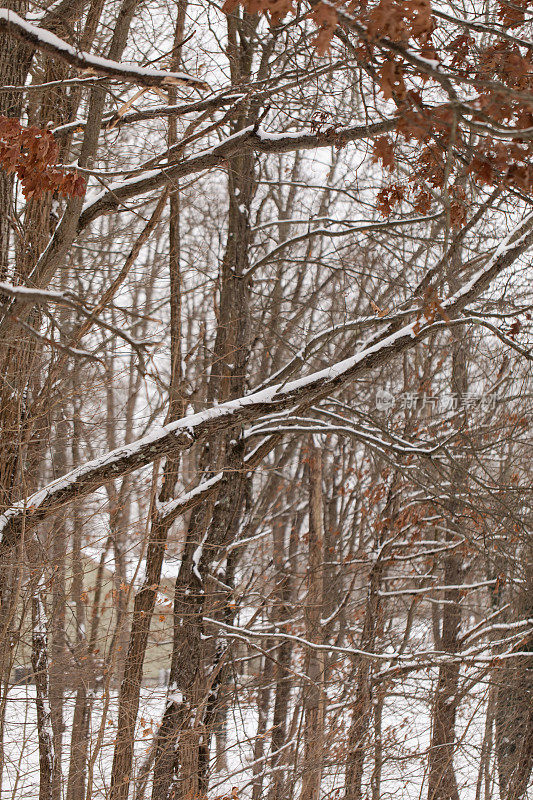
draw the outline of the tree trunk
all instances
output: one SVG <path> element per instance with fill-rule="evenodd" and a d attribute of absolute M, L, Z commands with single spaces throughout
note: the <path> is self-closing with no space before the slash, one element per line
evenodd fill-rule
<path fill-rule="evenodd" d="M 458 800 L 459 796 L 455 777 L 454 762 L 455 740 L 455 724 L 457 708 L 457 694 L 460 663 L 449 663 L 440 665 L 432 712 L 432 731 L 429 755 L 428 800 Z M 448 653 L 456 652 L 461 615 L 459 603 L 460 589 L 449 589 L 444 594 L 444 601 L 441 640 L 442 649 Z M 459 559 L 456 555 L 449 554 L 446 558 L 444 573 L 444 580 L 447 585 L 458 585 L 462 580 L 462 572 Z"/>
<path fill-rule="evenodd" d="M 76 629 L 74 654 L 76 694 L 71 734 L 69 768 L 66 800 L 77 800 L 85 796 L 88 751 L 93 689 L 92 685 L 94 676 L 91 667 L 91 656 L 88 644 L 86 627 L 87 623 L 85 605 L 83 601 L 83 566 L 82 561 L 83 525 L 79 507 L 74 505 L 72 516 L 72 582 L 71 595 L 75 608 L 75 619 Z M 80 428 L 79 409 L 76 404 L 73 411 L 72 460 L 74 464 L 79 463 Z M 98 582 L 101 584 L 101 575 L 97 575 L 94 603 L 99 604 Z"/>
<path fill-rule="evenodd" d="M 288 639 L 283 639 L 276 653 L 276 661 L 274 667 L 275 690 L 272 729 L 270 766 L 272 773 L 272 781 L 269 793 L 269 800 L 280 800 L 284 795 L 285 780 L 283 772 L 279 768 L 283 759 L 281 750 L 286 742 L 287 734 L 287 725 L 291 684 L 290 669 L 294 644 Z M 275 570 L 275 580 L 273 618 L 280 630 L 284 630 L 284 624 L 293 617 L 294 582 L 291 573 L 299 536 L 301 520 L 297 513 L 290 530 L 290 537 L 287 558 L 285 539 L 285 525 L 278 523 L 273 526 L 273 558 Z"/>
<path fill-rule="evenodd" d="M 454 768 L 455 736 L 455 727 L 458 702 L 457 697 L 460 665 L 457 661 L 443 664 L 439 667 L 438 681 L 433 702 L 431 741 L 429 751 L 428 800 L 459 800 L 459 796 Z M 459 586 L 463 581 L 463 571 L 460 557 L 453 548 L 444 558 L 444 585 L 451 587 L 445 591 L 442 615 L 442 630 L 439 635 L 440 649 L 452 655 L 456 653 L 459 647 L 458 637 L 461 621 L 461 594 Z M 452 393 L 465 396 L 468 386 L 467 361 L 467 345 L 465 341 L 457 342 L 453 344 L 451 385 Z M 464 488 L 464 474 L 461 465 L 452 466 L 451 492 L 449 514 L 451 519 L 455 520 L 460 512 L 459 504 Z M 452 543 L 457 535 L 451 530 L 445 537 L 447 542 Z"/>
<path fill-rule="evenodd" d="M 32 57 L 33 51 L 20 41 L 8 34 L 0 34 L 0 87 L 24 85 Z M 13 175 L 9 174 L 4 170 L 0 168 L 0 281 L 14 280 L 15 276 L 14 262 L 10 254 L 10 232 L 13 209 Z M 0 116 L 6 116 L 19 119 L 21 115 L 24 97 L 23 93 L 19 91 L 1 91 L 0 96 Z M 27 6 L 26 0 L 5 0 L 3 7 L 14 11 L 23 17 Z"/>
<path fill-rule="evenodd" d="M 254 744 L 252 773 L 253 777 L 252 800 L 259 800 L 262 796 L 262 791 L 264 775 L 264 763 L 260 760 L 263 758 L 265 747 L 265 735 L 267 727 L 271 696 L 272 692 L 271 687 L 271 682 L 273 674 L 273 661 L 269 658 L 265 657 L 263 661 L 263 667 L 260 672 L 260 676 L 263 682 L 258 693 L 257 706 L 258 720 L 255 740 Z M 266 652 L 270 653 L 274 645 L 274 641 L 268 639 L 265 646 Z"/>
<path fill-rule="evenodd" d="M 307 583 L 307 595 L 304 613 L 306 628 L 306 637 L 311 643 L 322 644 L 322 627 L 321 618 L 323 611 L 324 589 L 324 539 L 323 520 L 324 516 L 322 482 L 322 463 L 320 451 L 313 441 L 312 435 L 309 440 L 309 529 Z M 325 695 L 323 686 L 325 665 L 324 653 L 310 648 L 307 657 L 307 674 L 310 680 L 309 684 L 304 685 L 304 754 L 302 780 L 301 800 L 319 800 L 321 783 L 324 736 Z"/>
<path fill-rule="evenodd" d="M 36 697 L 37 725 L 39 748 L 39 800 L 53 800 L 53 788 L 57 781 L 58 764 L 53 745 L 53 733 L 51 719 L 49 689 L 49 668 L 48 657 L 47 624 L 43 598 L 44 590 L 44 585 L 41 577 L 32 598 L 32 665 L 34 674 Z"/>
<path fill-rule="evenodd" d="M 493 671 L 497 684 L 496 715 L 496 749 L 500 794 L 501 800 L 521 800 L 526 794 L 533 767 L 533 635 L 529 634 L 515 649 L 532 655 L 520 655 L 507 660 Z M 527 619 L 533 617 L 533 544 L 526 542 L 522 552 L 524 581 L 518 592 L 513 604 L 517 618 Z"/>
<path fill-rule="evenodd" d="M 372 676 L 372 663 L 368 658 L 358 657 L 355 662 L 356 682 L 355 699 L 348 737 L 348 753 L 346 765 L 345 790 L 345 800 L 361 800 L 364 767 L 368 744 L 368 737 L 372 716 L 373 695 Z M 368 591 L 360 646 L 361 650 L 370 651 L 374 649 L 377 636 L 380 616 L 382 612 L 380 596 L 379 594 L 386 569 L 389 547 L 387 538 L 391 531 L 396 500 L 397 476 L 395 475 L 390 486 L 384 512 L 382 513 L 383 521 L 379 523 L 375 544 L 376 556 L 373 562 L 368 579 Z"/>
<path fill-rule="evenodd" d="M 215 717 L 210 714 L 209 695 L 213 689 L 211 679 L 219 646 L 206 646 L 203 639 L 205 635 L 203 619 L 208 589 L 208 569 L 223 547 L 237 536 L 244 504 L 245 474 L 242 470 L 244 449 L 238 430 L 231 430 L 223 437 L 211 440 L 201 456 L 201 466 L 206 472 L 224 469 L 226 476 L 214 506 L 210 501 L 191 516 L 175 589 L 173 650 L 168 700 L 160 730 L 155 761 L 152 800 L 166 800 L 168 796 L 185 797 L 207 792 L 207 761 Z M 249 350 L 249 310 L 250 280 L 245 276 L 249 263 L 248 252 L 251 234 L 249 215 L 256 184 L 253 159 L 250 153 L 228 160 L 229 217 L 227 243 L 221 267 L 220 307 L 213 359 L 207 393 L 208 402 L 228 400 L 244 393 Z M 228 51 L 234 81 L 250 74 L 249 50 L 236 44 L 235 25 L 232 14 L 227 24 L 230 32 Z M 242 129 L 250 120 L 243 114 L 234 125 L 234 133 Z M 248 32 L 243 23 L 241 35 Z"/>
<path fill-rule="evenodd" d="M 50 662 L 50 706 L 54 745 L 54 751 L 58 765 L 53 788 L 53 800 L 61 800 L 61 770 L 64 724 L 64 701 L 65 677 L 70 671 L 66 656 L 66 558 L 68 537 L 66 512 L 61 512 L 57 517 L 51 532 L 52 568 L 52 598 Z M 58 410 L 58 419 L 55 428 L 56 433 L 54 465 L 57 469 L 58 476 L 64 474 L 67 470 L 66 446 L 69 429 L 66 419 L 66 408 L 61 405 Z"/>

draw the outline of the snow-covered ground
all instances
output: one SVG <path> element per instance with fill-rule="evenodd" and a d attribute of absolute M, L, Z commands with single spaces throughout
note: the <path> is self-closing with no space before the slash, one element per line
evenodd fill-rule
<path fill-rule="evenodd" d="M 383 765 L 380 794 L 381 799 L 421 800 L 427 791 L 426 783 L 427 750 L 430 739 L 430 720 L 427 703 L 431 679 L 419 676 L 404 682 L 388 697 L 383 710 L 382 738 L 383 746 Z M 5 742 L 6 765 L 1 800 L 34 800 L 38 794 L 39 772 L 38 747 L 35 719 L 34 686 L 11 687 L 9 695 Z M 254 738 L 257 724 L 256 709 L 244 700 L 231 708 L 228 716 L 227 771 L 211 774 L 210 796 L 230 795 L 235 786 L 241 799 L 246 800 L 251 796 L 252 769 Z M 95 800 L 107 797 L 110 781 L 117 712 L 117 692 L 111 692 L 107 712 L 103 718 L 105 699 L 101 694 L 95 701 L 89 745 L 89 758 L 94 760 L 93 788 L 91 797 Z M 456 759 L 457 776 L 461 797 L 467 800 L 475 795 L 483 719 L 483 704 L 474 702 L 468 707 L 462 707 L 458 725 L 458 740 L 460 744 Z M 134 770 L 140 770 L 152 743 L 163 708 L 165 688 L 143 688 L 138 720 Z M 342 744 L 346 742 L 350 712 L 332 704 L 331 719 L 337 714 L 336 746 L 330 755 L 326 754 L 323 784 L 323 797 L 334 796 L 343 783 L 343 759 L 335 755 L 342 752 Z M 65 699 L 66 729 L 70 731 L 74 704 L 74 693 L 68 692 Z M 63 759 L 64 774 L 68 773 L 69 743 L 68 732 L 65 736 Z M 369 759 L 369 769 L 365 781 L 369 786 L 372 766 Z M 101 747 L 95 750 L 101 729 L 103 734 Z"/>

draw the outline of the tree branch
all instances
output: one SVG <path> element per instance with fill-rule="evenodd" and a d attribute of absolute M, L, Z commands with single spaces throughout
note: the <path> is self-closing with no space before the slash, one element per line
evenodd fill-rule
<path fill-rule="evenodd" d="M 94 74 L 104 75 L 124 81 L 149 87 L 154 86 L 166 87 L 176 85 L 183 85 L 205 90 L 209 88 L 206 83 L 185 73 L 169 72 L 126 64 L 97 56 L 78 50 L 51 32 L 28 22 L 13 11 L 0 7 L 0 32 L 5 32 L 18 38 L 38 49 L 58 58 L 79 69 L 87 70 Z"/>
<path fill-rule="evenodd" d="M 329 130 L 320 133 L 302 132 L 279 134 L 271 134 L 251 126 L 232 136 L 228 137 L 218 144 L 187 159 L 150 172 L 144 175 L 112 185 L 84 207 L 78 223 L 79 232 L 100 215 L 117 210 L 122 203 L 134 197 L 145 194 L 189 175 L 222 166 L 229 157 L 251 150 L 258 153 L 282 153 L 326 147 L 334 145 L 340 146 L 359 139 L 372 138 L 393 130 L 396 125 L 396 118 L 376 123 Z"/>
<path fill-rule="evenodd" d="M 149 464 L 157 458 L 170 452 L 188 449 L 196 442 L 237 425 L 243 425 L 264 415 L 296 407 L 301 408 L 316 402 L 339 390 L 368 370 L 381 365 L 407 350 L 442 326 L 440 321 L 419 328 L 420 322 L 414 320 L 396 331 L 384 331 L 382 338 L 351 357 L 297 380 L 273 386 L 184 417 L 157 429 L 147 436 L 128 446 L 120 447 L 73 470 L 24 500 L 7 509 L 0 517 L 0 553 L 16 545 L 26 523 L 40 521 L 66 503 L 89 494 L 110 480 Z M 452 319 L 487 288 L 493 280 L 533 245 L 533 211 L 502 241 L 486 266 L 449 299 L 442 302 L 441 307 Z"/>

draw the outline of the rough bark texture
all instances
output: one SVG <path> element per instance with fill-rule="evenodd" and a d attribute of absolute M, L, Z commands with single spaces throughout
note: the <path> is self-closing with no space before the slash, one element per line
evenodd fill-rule
<path fill-rule="evenodd" d="M 324 602 L 324 519 L 322 479 L 322 464 L 320 450 L 310 437 L 309 444 L 309 530 L 308 555 L 307 595 L 304 613 L 306 626 L 306 638 L 317 645 L 322 643 L 322 618 Z M 325 704 L 324 680 L 325 676 L 325 661 L 323 651 L 309 650 L 307 657 L 307 674 L 310 680 L 309 684 L 304 687 L 304 758 L 302 768 L 302 781 L 301 800 L 319 800 L 322 771 L 322 761 L 324 757 L 324 726 Z"/>
<path fill-rule="evenodd" d="M 293 651 L 293 642 L 284 638 L 275 652 L 276 661 L 274 667 L 274 703 L 271 742 L 271 757 L 270 764 L 273 775 L 268 800 L 277 800 L 285 794 L 285 774 L 279 768 L 285 759 L 282 750 L 287 738 L 287 723 L 289 716 L 289 702 L 291 686 L 290 669 Z M 286 630 L 283 626 L 291 619 L 293 612 L 294 581 L 292 572 L 301 523 L 300 515 L 296 515 L 291 524 L 288 554 L 285 539 L 285 527 L 282 523 L 275 525 L 273 531 L 273 555 L 276 585 L 274 591 L 274 619 L 280 630 Z"/>
<path fill-rule="evenodd" d="M 363 795 L 363 780 L 365 761 L 368 755 L 368 736 L 372 719 L 372 708 L 375 692 L 372 681 L 373 667 L 371 660 L 359 656 L 354 661 L 354 672 L 356 676 L 355 698 L 348 737 L 348 750 L 346 764 L 345 791 L 345 800 L 360 800 Z M 372 651 L 375 647 L 380 625 L 381 605 L 380 591 L 387 568 L 387 556 L 390 550 L 391 531 L 393 527 L 396 502 L 396 482 L 399 476 L 393 477 L 384 512 L 377 531 L 374 547 L 376 552 L 368 578 L 368 589 L 360 645 L 363 651 Z"/>
<path fill-rule="evenodd" d="M 174 605 L 174 639 L 170 678 L 170 695 L 161 726 L 154 768 L 153 800 L 165 800 L 169 796 L 186 797 L 207 793 L 207 760 L 211 735 L 216 729 L 218 693 L 222 676 L 217 665 L 223 651 L 223 644 L 206 646 L 203 617 L 211 604 L 208 570 L 221 547 L 237 537 L 244 502 L 246 473 L 242 471 L 244 454 L 238 428 L 231 428 L 224 436 L 211 440 L 202 455 L 203 470 L 210 471 L 222 468 L 226 474 L 214 505 L 209 503 L 197 510 L 190 519 L 179 575 L 176 581 Z M 250 239 L 249 210 L 255 187 L 252 157 L 248 154 L 228 160 L 228 177 L 230 202 L 227 242 L 221 266 L 219 316 L 208 390 L 208 402 L 223 401 L 237 397 L 244 392 L 249 348 L 249 281 L 244 276 L 249 265 L 248 250 Z M 230 61 L 233 79 L 238 74 L 249 74 L 251 64 L 236 43 L 234 23 L 230 21 Z M 247 120 L 240 118 L 236 130 L 243 127 Z"/>
<path fill-rule="evenodd" d="M 533 767 L 533 637 L 530 633 L 519 644 L 516 649 L 532 655 L 521 655 L 511 659 L 504 665 L 494 670 L 494 679 L 497 687 L 495 716 L 496 750 L 500 796 L 504 800 L 520 800 L 526 795 Z M 533 547 L 528 542 L 523 549 L 524 583 L 513 603 L 521 618 L 531 618 L 533 614 Z"/>
<path fill-rule="evenodd" d="M 459 797 L 454 769 L 455 725 L 457 710 L 457 695 L 460 663 L 443 664 L 439 669 L 439 673 L 432 713 L 432 732 L 429 756 L 428 800 L 458 800 Z M 442 618 L 441 648 L 449 653 L 457 652 L 459 627 L 461 618 L 459 589 L 446 590 Z M 460 561 L 456 555 L 449 555 L 446 559 L 444 579 L 447 584 L 457 586 L 462 580 Z"/>
<path fill-rule="evenodd" d="M 455 740 L 455 730 L 458 702 L 458 688 L 460 665 L 458 661 L 441 665 L 433 702 L 431 742 L 429 752 L 428 800 L 459 800 L 454 764 Z M 440 649 L 449 654 L 455 654 L 460 646 L 458 640 L 461 622 L 461 596 L 460 585 L 464 580 L 461 558 L 453 548 L 444 558 L 444 584 L 451 587 L 444 594 L 440 640 Z M 468 387 L 468 342 L 464 341 L 454 343 L 452 358 L 451 391 L 464 397 Z M 464 483 L 464 472 L 460 464 L 453 468 L 449 514 L 453 524 L 461 512 L 461 499 Z M 456 536 L 452 524 L 445 538 L 447 543 L 454 543 Z"/>
<path fill-rule="evenodd" d="M 252 800 L 258 800 L 262 797 L 264 772 L 263 765 L 260 760 L 263 756 L 265 747 L 265 734 L 267 727 L 269 710 L 272 691 L 271 686 L 271 682 L 273 674 L 273 659 L 265 657 L 260 673 L 265 685 L 258 691 L 257 710 L 258 722 L 254 745 L 253 758 L 254 763 L 253 770 L 253 775 Z M 266 652 L 270 654 L 274 644 L 273 640 L 267 640 L 265 648 Z"/>
<path fill-rule="evenodd" d="M 345 800 L 361 800 L 363 793 L 362 783 L 363 779 L 365 760 L 368 754 L 368 735 L 371 723 L 373 693 L 372 682 L 372 663 L 367 659 L 358 657 L 355 670 L 357 678 L 352 717 L 348 737 L 348 751 L 346 765 L 345 792 Z M 368 593 L 361 642 L 361 650 L 372 650 L 375 640 L 380 606 L 379 595 L 385 565 L 382 551 L 370 571 Z"/>
<path fill-rule="evenodd" d="M 18 41 L 8 34 L 0 33 L 0 87 L 19 86 L 24 84 L 31 61 L 33 51 L 23 43 Z M 13 209 L 13 177 L 0 168 L 0 280 L 13 279 L 15 273 L 13 260 L 10 255 L 10 232 Z M 21 91 L 0 91 L 0 116 L 6 116 L 19 119 L 21 115 L 24 96 Z M 26 0 L 6 0 L 2 6 L 23 15 L 26 7 Z"/>
<path fill-rule="evenodd" d="M 36 691 L 35 697 L 37 716 L 37 726 L 39 746 L 39 769 L 40 773 L 39 792 L 39 800 L 53 800 L 53 790 L 57 780 L 57 773 L 59 765 L 54 753 L 52 724 L 51 719 L 49 689 L 49 675 L 47 626 L 46 613 L 44 608 L 41 582 L 39 584 L 32 599 L 32 662 Z"/>

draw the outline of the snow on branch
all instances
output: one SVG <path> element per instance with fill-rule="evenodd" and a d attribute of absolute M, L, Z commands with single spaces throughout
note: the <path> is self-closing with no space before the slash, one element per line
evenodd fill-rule
<path fill-rule="evenodd" d="M 55 303 L 75 309 L 83 316 L 95 324 L 111 332 L 128 343 L 137 354 L 141 370 L 144 372 L 145 368 L 143 349 L 147 343 L 140 342 L 133 338 L 123 329 L 101 318 L 97 312 L 102 309 L 88 307 L 86 303 L 69 290 L 60 292 L 24 286 L 16 286 L 7 282 L 0 281 L 0 305 L 4 304 L 6 296 L 22 304 Z M 87 351 L 67 347 L 58 342 L 53 342 L 40 334 L 16 315 L 16 305 L 6 307 L 4 314 L 13 316 L 18 325 L 25 328 L 31 335 L 35 335 L 52 345 L 73 355 L 91 359 L 97 358 Z"/>
<path fill-rule="evenodd" d="M 168 525 L 180 515 L 207 499 L 224 487 L 224 481 L 233 478 L 235 472 L 231 469 L 216 474 L 211 477 L 200 482 L 197 486 L 180 496 L 162 503 L 157 502 L 157 512 L 161 523 Z M 244 458 L 244 465 L 251 473 L 271 449 L 274 443 L 280 439 L 277 431 L 273 435 L 265 436 L 259 445 L 246 454 Z M 250 438 L 253 431 L 249 430 L 245 435 L 246 439 Z"/>
<path fill-rule="evenodd" d="M 327 131 L 319 133 L 308 131 L 280 134 L 272 134 L 250 126 L 228 137 L 212 147 L 174 164 L 166 164 L 161 167 L 109 186 L 103 191 L 87 199 L 77 223 L 78 234 L 100 216 L 117 210 L 127 201 L 172 184 L 178 179 L 212 169 L 223 166 L 229 157 L 249 151 L 268 154 L 343 145 L 358 139 L 372 138 L 394 129 L 397 120 L 393 118 L 381 122 L 336 129 L 332 132 Z M 50 265 L 54 263 L 64 232 L 61 223 L 37 262 L 30 276 L 37 287 L 43 282 L 41 276 L 49 275 Z M 29 305 L 31 300 L 18 297 L 15 312 L 23 305 Z"/>
<path fill-rule="evenodd" d="M 79 303 L 74 300 L 71 293 L 67 293 L 49 290 L 43 290 L 22 286 L 16 286 L 11 283 L 0 281 L 0 299 L 3 294 L 13 298 L 23 298 L 37 303 L 42 301 L 49 302 L 62 303 L 77 308 Z"/>
<path fill-rule="evenodd" d="M 150 434 L 127 446 L 118 448 L 75 469 L 6 510 L 0 517 L 0 552 L 16 545 L 26 522 L 36 522 L 55 512 L 64 504 L 91 493 L 111 479 L 140 468 L 168 453 L 187 449 L 200 440 L 234 426 L 247 424 L 266 415 L 293 408 L 304 409 L 341 389 L 357 377 L 375 367 L 380 366 L 412 347 L 441 326 L 439 321 L 421 326 L 417 319 L 395 330 L 387 329 L 381 338 L 348 358 L 299 379 L 269 387 L 190 415 L 155 429 Z M 452 319 L 485 290 L 494 278 L 504 271 L 533 245 L 533 212 L 531 212 L 504 239 L 485 267 L 454 295 L 441 304 Z"/>
<path fill-rule="evenodd" d="M 197 503 L 204 500 L 218 489 L 221 485 L 225 474 L 221 472 L 202 482 L 197 486 L 176 499 L 169 500 L 163 503 L 157 503 L 157 511 L 161 520 L 168 524 L 168 520 L 172 519 L 180 513 L 183 513 L 194 506 Z"/>
<path fill-rule="evenodd" d="M 417 455 L 423 457 L 430 457 L 437 454 L 443 445 L 439 444 L 432 448 L 426 448 L 409 445 L 401 447 L 394 443 L 378 437 L 351 424 L 346 420 L 344 425 L 338 425 L 311 418 L 304 418 L 300 421 L 292 417 L 285 421 L 272 420 L 251 429 L 250 434 L 263 436 L 268 434 L 281 433 L 307 434 L 312 433 L 335 434 L 350 437 L 369 446 L 374 448 L 379 452 L 391 451 L 400 456 L 411 455 Z"/>
<path fill-rule="evenodd" d="M 391 654 L 375 652 L 358 648 L 316 643 L 296 634 L 291 634 L 281 630 L 279 626 L 273 623 L 259 630 L 226 623 L 211 617 L 204 617 L 205 622 L 225 632 L 228 636 L 248 640 L 258 639 L 267 640 L 275 639 L 289 641 L 306 649 L 359 658 L 384 664 L 386 670 L 387 664 L 405 664 L 411 669 L 421 669 L 442 664 L 460 663 L 483 664 L 492 663 L 497 660 L 505 660 L 531 654 L 522 651 L 485 654 L 486 644 L 457 653 L 437 653 L 433 650 L 420 651 L 404 654 L 399 651 Z M 492 648 L 499 643 L 490 642 Z"/>
<path fill-rule="evenodd" d="M 229 157 L 241 152 L 251 151 L 264 154 L 293 152 L 294 151 L 344 145 L 352 141 L 379 136 L 394 129 L 397 120 L 393 118 L 377 123 L 347 127 L 325 132 L 301 131 L 292 133 L 274 134 L 250 126 L 226 138 L 212 147 L 174 164 L 166 164 L 161 168 L 110 186 L 85 205 L 79 220 L 78 230 L 82 230 L 95 219 L 101 215 L 118 209 L 122 203 L 134 197 L 145 194 L 189 175 L 222 166 Z"/>
<path fill-rule="evenodd" d="M 212 96 L 191 102 L 175 105 L 167 104 L 145 109 L 129 111 L 120 116 L 116 111 L 104 116 L 102 121 L 104 128 L 119 127 L 136 122 L 171 116 L 181 116 L 194 112 L 201 112 L 207 110 L 217 110 L 233 103 L 245 97 L 244 93 L 225 89 Z M 65 123 L 51 129 L 54 137 L 60 138 L 84 129 L 87 124 L 87 119 L 78 119 L 72 122 Z"/>
<path fill-rule="evenodd" d="M 73 66 L 97 75 L 104 75 L 124 81 L 149 87 L 154 86 L 169 86 L 182 85 L 207 90 L 207 84 L 199 79 L 182 72 L 170 72 L 123 63 L 90 54 L 77 49 L 49 31 L 26 21 L 12 10 L 0 7 L 0 32 L 6 32 L 51 55 L 57 57 Z"/>

